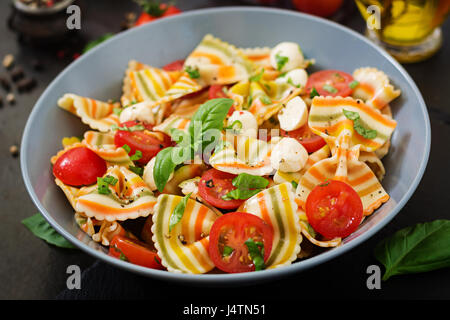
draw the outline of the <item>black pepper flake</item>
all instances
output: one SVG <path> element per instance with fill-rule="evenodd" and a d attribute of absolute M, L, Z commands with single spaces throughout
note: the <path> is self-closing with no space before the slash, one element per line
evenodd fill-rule
<path fill-rule="evenodd" d="M 214 183 L 212 179 L 208 180 L 205 182 L 206 187 L 211 188 L 215 187 L 214 186 Z"/>

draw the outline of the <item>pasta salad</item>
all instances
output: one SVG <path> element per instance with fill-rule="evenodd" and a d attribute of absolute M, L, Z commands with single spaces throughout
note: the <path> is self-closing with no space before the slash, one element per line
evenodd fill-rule
<path fill-rule="evenodd" d="M 63 149 L 51 158 L 56 185 L 62 189 L 74 211 L 74 218 L 81 230 L 106 248 L 110 255 L 137 265 L 179 273 L 249 272 L 282 267 L 319 253 L 321 248 L 338 247 L 365 219 L 390 198 L 381 184 L 386 171 L 381 160 L 389 151 L 391 136 L 396 126 L 388 103 L 400 95 L 383 72 L 371 67 L 358 68 L 350 73 L 339 70 L 306 71 L 316 61 L 305 58 L 298 43 L 282 42 L 274 47 L 239 48 L 207 34 L 188 57 L 159 68 L 131 59 L 125 73 L 120 101 L 101 101 L 71 93 L 64 94 L 58 101 L 58 106 L 78 116 L 90 129 L 81 137 L 62 138 Z"/>

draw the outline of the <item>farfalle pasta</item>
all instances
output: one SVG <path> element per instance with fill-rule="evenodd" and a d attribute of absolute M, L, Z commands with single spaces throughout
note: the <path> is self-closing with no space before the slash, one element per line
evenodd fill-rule
<path fill-rule="evenodd" d="M 70 203 L 77 226 L 94 241 L 109 248 L 109 254 L 127 262 L 170 272 L 190 274 L 251 272 L 284 267 L 307 258 L 327 248 L 339 247 L 345 238 L 354 232 L 368 215 L 372 214 L 390 198 L 380 181 L 388 174 L 381 159 L 388 153 L 397 123 L 393 118 L 390 103 L 402 93 L 393 86 L 385 73 L 371 66 L 343 71 L 332 69 L 310 73 L 307 68 L 315 62 L 312 57 L 305 58 L 298 43 L 284 42 L 274 47 L 239 48 L 211 35 L 206 35 L 186 58 L 162 67 L 131 60 L 126 67 L 120 102 L 105 102 L 73 93 L 62 95 L 57 105 L 80 118 L 90 128 L 80 137 L 62 137 L 62 148 L 50 159 L 56 184 Z M 130 233 L 126 220 L 142 226 L 140 234 Z"/>

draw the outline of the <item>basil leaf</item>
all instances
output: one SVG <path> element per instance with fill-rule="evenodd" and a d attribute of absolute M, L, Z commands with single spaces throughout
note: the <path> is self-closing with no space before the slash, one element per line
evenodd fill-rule
<path fill-rule="evenodd" d="M 322 89 L 323 89 L 328 92 L 334 94 L 338 92 L 338 90 L 334 87 L 330 85 L 326 84 L 324 85 L 323 85 Z"/>
<path fill-rule="evenodd" d="M 162 192 L 171 174 L 174 170 L 176 166 L 172 159 L 172 154 L 174 147 L 168 147 L 163 149 L 157 154 L 153 171 L 153 176 L 157 189 Z"/>
<path fill-rule="evenodd" d="M 179 223 L 183 217 L 187 202 L 191 196 L 192 192 L 183 197 L 183 198 L 176 206 L 171 216 L 170 215 L 169 226 L 169 231 L 170 233 L 173 228 L 173 227 Z"/>
<path fill-rule="evenodd" d="M 101 43 L 114 36 L 114 34 L 110 33 L 106 33 L 98 38 L 98 39 L 88 42 L 82 51 L 83 54 L 90 50 Z"/>
<path fill-rule="evenodd" d="M 247 246 L 249 254 L 253 262 L 255 267 L 255 271 L 259 271 L 265 269 L 264 258 L 264 244 L 260 242 L 255 243 L 253 239 L 249 238 L 249 239 L 245 241 L 245 245 Z"/>
<path fill-rule="evenodd" d="M 281 56 L 278 52 L 275 56 L 275 58 L 277 66 L 277 70 L 280 71 L 281 71 L 286 64 L 289 60 L 289 58 L 284 56 Z"/>
<path fill-rule="evenodd" d="M 299 184 L 295 181 L 291 181 L 291 183 L 294 189 L 297 189 L 298 185 Z"/>
<path fill-rule="evenodd" d="M 363 126 L 361 122 L 360 115 L 356 112 L 350 111 L 343 109 L 343 113 L 348 119 L 353 121 L 354 123 L 353 127 L 356 132 L 362 136 L 367 139 L 373 139 L 377 137 L 377 131 L 372 129 L 367 129 Z"/>
<path fill-rule="evenodd" d="M 264 72 L 264 69 L 261 69 L 263 70 L 259 73 L 255 75 L 250 77 L 249 80 L 249 81 L 253 82 L 257 82 L 261 80 Z"/>
<path fill-rule="evenodd" d="M 249 174 L 245 173 L 241 173 L 236 177 L 232 180 L 232 181 L 233 186 L 243 189 L 251 189 L 256 188 L 263 189 L 267 187 L 269 183 L 270 182 L 266 179 L 260 176 L 256 176 Z"/>
<path fill-rule="evenodd" d="M 66 248 L 75 249 L 76 247 L 53 229 L 44 218 L 41 214 L 38 213 L 21 221 L 35 236 L 36 236 L 44 240 L 49 243 L 62 248 Z"/>
<path fill-rule="evenodd" d="M 360 119 L 360 115 L 356 112 L 350 111 L 343 109 L 343 113 L 347 119 L 348 118 L 350 120 L 356 120 Z"/>
<path fill-rule="evenodd" d="M 229 110 L 234 102 L 232 99 L 224 98 L 216 98 L 208 101 L 202 105 L 192 117 L 188 130 L 191 136 L 194 146 L 197 142 L 201 142 L 203 149 L 212 144 L 217 144 L 217 141 L 206 141 L 206 132 L 213 130 L 221 131 L 223 128 L 223 123 Z M 194 149 L 195 152 L 200 150 Z"/>
<path fill-rule="evenodd" d="M 292 78 L 289 77 L 287 81 L 287 83 L 291 85 L 292 86 L 297 87 L 295 88 L 300 88 L 300 84 L 297 85 L 295 84 L 294 83 L 292 79 Z"/>
<path fill-rule="evenodd" d="M 255 189 L 251 190 L 247 189 L 235 189 L 222 196 L 223 201 L 224 200 L 229 200 L 238 199 L 245 200 L 250 198 L 261 191 L 263 189 Z"/>
<path fill-rule="evenodd" d="M 377 245 L 374 252 L 376 259 L 384 265 L 386 270 L 383 276 L 383 280 L 388 280 L 391 276 L 404 274 L 426 272 L 446 267 L 450 267 L 450 220 L 436 220 L 431 222 L 417 224 L 417 225 L 405 228 L 398 231 L 390 237 L 385 239 Z"/>
<path fill-rule="evenodd" d="M 123 110 L 122 108 L 114 107 L 113 109 L 113 113 L 117 115 L 117 116 L 121 116 L 119 115 L 121 114 Z"/>
<path fill-rule="evenodd" d="M 355 89 L 359 84 L 359 82 L 355 80 L 349 83 L 349 87 L 352 89 Z"/>

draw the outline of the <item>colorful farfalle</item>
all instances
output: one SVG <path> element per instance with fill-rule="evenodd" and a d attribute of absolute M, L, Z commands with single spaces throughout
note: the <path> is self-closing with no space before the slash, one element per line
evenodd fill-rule
<path fill-rule="evenodd" d="M 137 61 L 130 61 L 129 66 L 126 72 L 126 76 L 124 80 L 124 88 L 123 86 L 124 93 L 121 99 L 123 106 L 133 102 L 150 101 L 155 102 L 161 99 L 171 87 L 180 77 L 182 73 L 178 71 L 166 71 L 162 69 L 146 66 L 136 62 Z"/>
<path fill-rule="evenodd" d="M 72 207 L 75 209 L 76 199 L 77 196 L 79 191 L 79 188 L 71 186 L 65 184 L 60 180 L 56 178 L 55 181 L 56 185 L 61 188 Z"/>
<path fill-rule="evenodd" d="M 385 73 L 375 68 L 367 67 L 356 69 L 353 74 L 354 79 L 359 82 L 355 88 L 352 95 L 355 98 L 364 100 L 367 105 L 377 109 L 381 109 L 394 99 L 402 93 L 398 88 L 397 90 L 390 84 L 389 79 Z"/>
<path fill-rule="evenodd" d="M 332 150 L 332 157 L 320 161 L 309 168 L 300 180 L 296 192 L 299 204 L 304 208 L 307 198 L 309 194 L 315 186 L 328 180 L 339 180 L 348 183 L 357 193 L 361 199 L 363 206 L 364 214 L 369 215 L 383 203 L 387 201 L 389 197 L 372 171 L 365 163 L 359 160 L 360 144 L 350 148 L 350 144 L 352 140 L 352 131 L 344 128 L 334 142 Z"/>
<path fill-rule="evenodd" d="M 243 211 L 253 214 L 263 219 L 266 223 L 272 227 L 274 234 L 271 254 L 266 263 L 267 268 L 270 269 L 291 264 L 296 259 L 300 251 L 300 244 L 302 240 L 301 229 L 297 212 L 297 205 L 294 199 L 295 195 L 291 183 L 283 183 L 260 192 L 245 202 L 243 207 Z"/>
<path fill-rule="evenodd" d="M 104 133 L 92 131 L 87 131 L 84 135 L 84 139 L 81 144 L 83 144 L 109 163 L 115 165 L 120 165 L 128 167 L 133 164 L 127 152 L 124 148 L 116 146 L 114 142 L 114 133 Z"/>
<path fill-rule="evenodd" d="M 100 194 L 97 188 L 91 189 L 89 193 L 77 196 L 75 208 L 77 212 L 82 212 L 88 217 L 93 217 L 98 220 L 116 221 L 114 220 L 122 221 L 128 219 L 134 219 L 140 217 L 145 217 L 152 213 L 156 203 L 156 199 L 151 191 L 146 185 L 141 177 L 130 171 L 124 167 L 116 166 L 109 168 L 105 176 L 111 176 L 118 180 L 114 185 L 108 185 L 109 194 Z"/>
<path fill-rule="evenodd" d="M 165 133 L 169 135 L 171 135 L 171 131 L 172 129 L 176 129 L 181 130 L 187 132 L 190 124 L 190 119 L 188 118 L 183 117 L 174 115 L 172 115 L 157 126 L 156 125 L 153 129 L 156 131 L 160 131 Z"/>
<path fill-rule="evenodd" d="M 113 112 L 115 108 L 119 108 L 121 103 L 108 103 L 76 95 L 77 94 L 66 94 L 58 100 L 58 106 L 80 117 L 83 123 L 89 125 L 92 129 L 102 131 L 100 132 L 105 132 L 109 131 L 111 126 L 119 124 L 119 117 Z"/>
<path fill-rule="evenodd" d="M 234 46 L 208 34 L 202 40 L 194 50 L 188 57 L 185 62 L 185 67 L 190 68 L 194 70 L 198 70 L 200 76 L 199 80 L 203 85 L 220 84 L 229 84 L 248 79 L 254 69 L 253 65 L 242 52 Z"/>
<path fill-rule="evenodd" d="M 271 144 L 261 140 L 242 135 L 226 135 L 228 140 L 224 139 L 216 148 L 213 155 L 209 159 L 210 165 L 218 170 L 234 174 L 246 173 L 259 176 L 269 175 L 274 171 L 270 163 L 270 156 L 272 148 Z"/>
<path fill-rule="evenodd" d="M 153 235 L 152 239 L 157 250 L 162 263 L 170 272 L 179 273 L 192 273 L 194 274 L 205 273 L 211 270 L 215 267 L 208 254 L 209 236 L 209 232 L 212 225 L 219 215 L 204 205 L 201 204 L 192 199 L 188 199 L 186 205 L 183 215 L 180 221 L 169 231 L 170 220 L 175 208 L 183 198 L 179 196 L 165 194 L 161 194 L 158 199 L 152 219 L 153 223 L 151 230 Z"/>
<path fill-rule="evenodd" d="M 339 97 L 315 97 L 312 102 L 308 122 L 313 132 L 323 137 L 330 145 L 333 150 L 333 141 L 340 135 L 343 130 L 347 129 L 351 131 L 351 145 L 361 145 L 361 150 L 368 151 L 374 151 L 384 145 L 390 138 L 396 126 L 396 121 L 385 116 L 375 109 L 366 105 L 360 100 L 355 100 L 349 97 L 345 98 Z M 372 139 L 365 138 L 354 130 L 354 121 L 347 118 L 344 111 L 350 111 L 359 115 L 359 123 L 367 130 L 376 130 L 376 137 Z"/>

